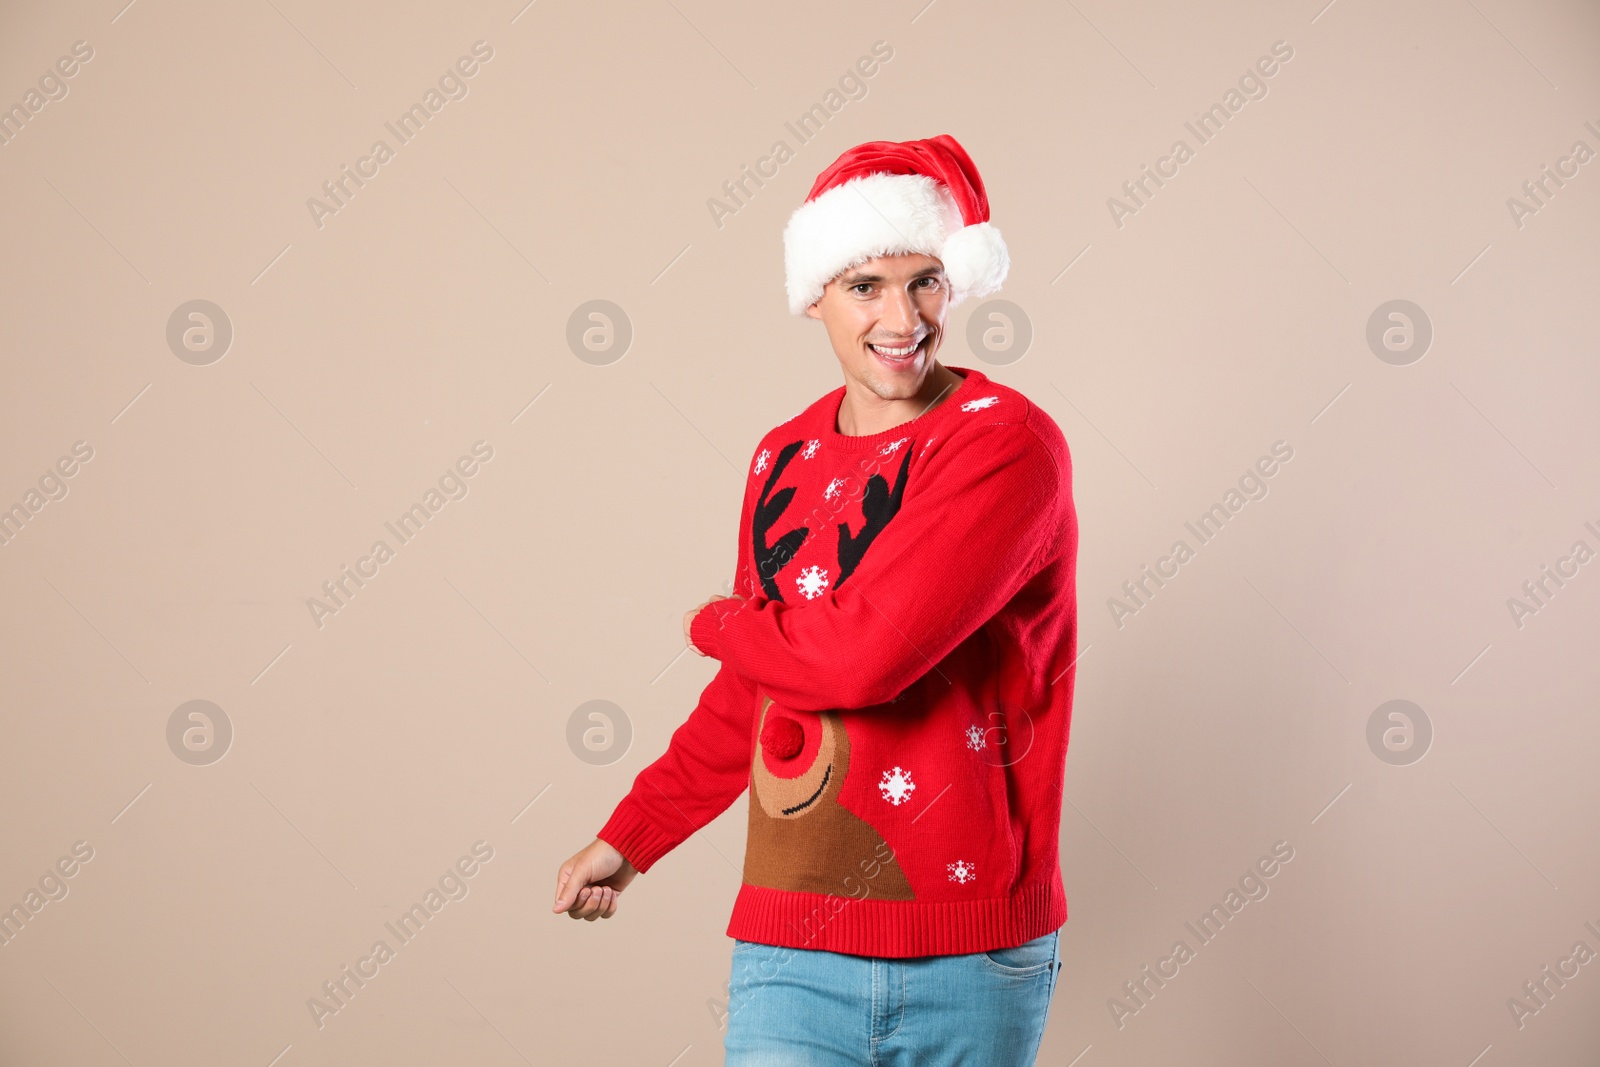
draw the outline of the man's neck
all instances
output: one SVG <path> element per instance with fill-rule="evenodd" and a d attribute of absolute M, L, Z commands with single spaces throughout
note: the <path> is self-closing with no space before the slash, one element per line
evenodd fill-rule
<path fill-rule="evenodd" d="M 935 360 L 934 371 L 927 376 L 917 394 L 910 398 L 890 400 L 883 399 L 869 389 L 847 378 L 845 393 L 838 411 L 838 432 L 848 436 L 865 436 L 883 432 L 918 417 L 942 403 L 963 383 L 963 377 Z"/>

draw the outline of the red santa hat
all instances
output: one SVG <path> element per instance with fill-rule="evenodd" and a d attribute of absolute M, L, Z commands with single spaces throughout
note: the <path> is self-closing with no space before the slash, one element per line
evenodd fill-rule
<path fill-rule="evenodd" d="M 984 296 L 999 289 L 1009 269 L 1009 256 L 1000 232 L 989 223 L 989 207 L 984 185 L 969 155 L 952 136 L 941 135 L 907 142 L 873 141 L 849 149 L 817 177 L 805 202 L 794 211 L 784 231 L 786 282 L 790 312 L 799 316 L 822 295 L 826 285 L 844 271 L 878 256 L 918 252 L 940 259 L 951 286 L 951 307 L 970 296 Z"/>

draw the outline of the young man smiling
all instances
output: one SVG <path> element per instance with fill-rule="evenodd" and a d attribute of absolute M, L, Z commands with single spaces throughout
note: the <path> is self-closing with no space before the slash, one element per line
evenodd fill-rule
<path fill-rule="evenodd" d="M 1033 1063 L 1060 967 L 1059 930 L 1068 915 L 1057 846 L 1075 672 L 1077 528 L 1069 451 L 1055 421 L 1016 390 L 936 360 L 954 304 L 998 290 L 1010 263 L 975 166 L 953 137 L 869 143 L 850 149 L 822 173 L 784 231 L 789 310 L 823 322 L 845 382 L 763 437 L 752 458 L 742 507 L 734 597 L 713 597 L 684 616 L 686 641 L 722 666 L 662 757 L 641 771 L 594 841 L 560 866 L 554 911 L 589 920 L 614 916 L 621 890 L 750 789 L 744 874 L 727 933 L 735 939 L 725 1041 L 728 1064 Z"/>

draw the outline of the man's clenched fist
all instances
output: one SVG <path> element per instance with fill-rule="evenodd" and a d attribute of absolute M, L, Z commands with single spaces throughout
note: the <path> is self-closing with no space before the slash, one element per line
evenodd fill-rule
<path fill-rule="evenodd" d="M 616 911 L 619 894 L 640 872 L 615 848 L 602 840 L 597 839 L 561 865 L 558 874 L 557 890 L 552 912 L 565 911 L 574 919 L 610 918 Z"/>

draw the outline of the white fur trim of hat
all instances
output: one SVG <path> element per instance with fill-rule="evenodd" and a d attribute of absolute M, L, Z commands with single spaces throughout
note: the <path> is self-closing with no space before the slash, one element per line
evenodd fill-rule
<path fill-rule="evenodd" d="M 799 316 L 822 295 L 827 284 L 847 270 L 879 256 L 919 252 L 940 259 L 951 287 L 951 307 L 967 298 L 998 291 L 1009 271 L 1009 254 L 999 230 L 986 220 L 967 224 L 955 198 L 943 184 L 924 174 L 872 173 L 853 177 L 808 200 L 794 211 L 784 230 L 786 283 L 789 311 Z"/>

